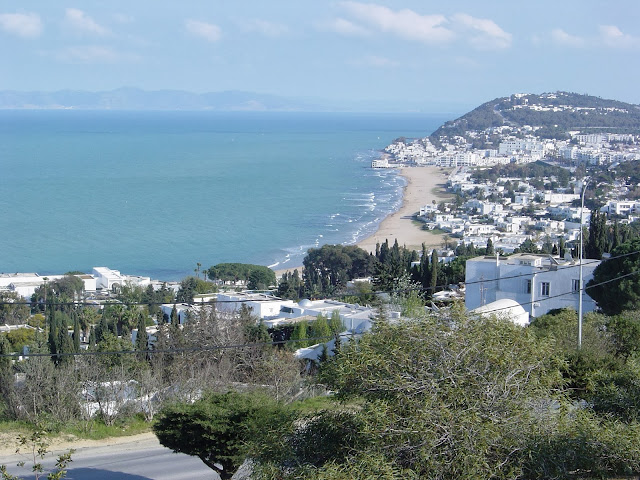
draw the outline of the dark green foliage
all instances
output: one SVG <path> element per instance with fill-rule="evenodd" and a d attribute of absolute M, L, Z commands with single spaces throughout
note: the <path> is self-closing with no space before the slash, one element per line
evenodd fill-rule
<path fill-rule="evenodd" d="M 308 335 L 307 331 L 308 329 L 308 323 L 305 321 L 298 321 L 295 325 L 291 334 L 290 339 L 292 341 L 287 344 L 293 350 L 306 347 L 309 345 L 308 339 L 307 341 Z"/>
<path fill-rule="evenodd" d="M 160 305 L 166 303 L 173 303 L 174 299 L 174 293 L 167 286 L 165 282 L 160 289 L 154 290 L 153 285 L 148 285 L 142 294 L 141 302 L 146 303 L 150 316 L 156 316 L 160 311 Z"/>
<path fill-rule="evenodd" d="M 585 238 L 584 253 L 584 258 L 597 259 L 601 259 L 603 253 L 608 251 L 609 243 L 609 230 L 606 223 L 607 217 L 605 213 L 601 213 L 596 210 L 592 210 L 589 225 L 589 231 L 588 240 Z"/>
<path fill-rule="evenodd" d="M 637 474 L 640 469 L 640 424 L 615 411 L 639 407 L 633 397 L 624 391 L 626 403 L 605 404 L 602 400 L 623 398 L 612 394 L 602 399 L 590 397 L 606 416 L 600 417 L 586 406 L 576 407 L 580 402 L 567 400 L 563 393 L 564 382 L 560 373 L 565 364 L 564 337 L 576 324 L 566 321 L 575 317 L 575 312 L 562 311 L 543 319 L 533 329 L 523 329 L 507 322 L 493 319 L 469 319 L 453 310 L 448 320 L 428 318 L 392 324 L 379 321 L 374 331 L 342 348 L 339 356 L 322 364 L 320 380 L 332 390 L 339 402 L 334 410 L 317 413 L 296 423 L 295 430 L 274 454 L 257 456 L 258 470 L 266 478 L 313 478 L 331 480 L 350 478 L 433 478 L 437 479 L 600 478 Z M 600 317 L 595 316 L 590 322 L 587 345 L 595 352 L 609 341 L 596 326 Z M 364 474 L 361 465 L 364 458 L 376 465 L 375 470 Z M 637 383 L 626 380 L 622 383 L 637 394 Z M 601 358 L 610 355 L 605 348 Z M 577 398 L 586 393 L 580 389 Z"/>
<path fill-rule="evenodd" d="M 324 343 L 330 340 L 332 336 L 332 332 L 327 321 L 327 318 L 320 313 L 312 323 L 311 321 L 309 337 L 313 344 Z"/>
<path fill-rule="evenodd" d="M 229 392 L 224 394 L 216 393 L 207 393 L 200 399 L 191 404 L 178 404 L 165 407 L 157 416 L 152 429 L 162 445 L 180 453 L 196 456 L 220 475 L 223 480 L 230 479 L 246 457 L 258 453 L 250 447 L 252 440 L 259 437 L 267 437 L 274 431 L 284 430 L 290 427 L 293 416 L 291 412 L 270 398 L 257 392 L 244 394 Z M 269 441 L 262 444 L 269 445 Z"/>
<path fill-rule="evenodd" d="M 595 269 L 593 277 L 586 285 L 586 293 L 596 301 L 599 307 L 605 314 L 612 315 L 618 314 L 625 310 L 635 310 L 640 308 L 640 278 L 637 272 L 640 268 L 640 253 L 633 253 L 640 251 L 640 238 L 636 238 L 628 242 L 624 243 L 612 251 L 612 258 L 605 260 Z"/>
<path fill-rule="evenodd" d="M 171 311 L 170 318 L 170 322 L 173 327 L 177 327 L 180 323 L 180 321 L 176 306 L 175 304 L 174 304 Z"/>
<path fill-rule="evenodd" d="M 138 360 L 148 360 L 150 355 L 146 352 L 149 350 L 149 342 L 148 335 L 146 329 L 145 319 L 143 315 L 140 315 L 138 321 L 137 328 L 137 332 L 135 344 L 135 350 L 142 353 L 138 354 Z"/>
<path fill-rule="evenodd" d="M 8 376 L 10 372 L 11 366 L 11 359 L 7 357 L 0 356 L 0 382 L 7 382 Z M 7 338 L 4 334 L 0 334 L 0 355 L 8 355 L 12 353 L 10 344 Z"/>
<path fill-rule="evenodd" d="M 362 249 L 356 246 L 330 245 L 325 245 L 320 248 L 310 248 L 303 262 L 304 266 L 303 282 L 309 296 L 327 296 L 346 286 L 347 281 L 354 278 L 365 277 L 373 273 L 375 262 L 375 258 Z"/>
<path fill-rule="evenodd" d="M 433 248 L 431 257 L 429 293 L 431 297 L 436 291 L 436 287 L 438 284 L 438 280 L 439 262 L 437 252 Z"/>
<path fill-rule="evenodd" d="M 76 353 L 80 351 L 80 334 L 81 336 L 80 327 L 80 321 L 78 313 L 74 309 L 73 318 L 73 348 Z"/>
<path fill-rule="evenodd" d="M 192 276 L 190 276 L 182 280 L 178 291 L 176 295 L 176 301 L 179 303 L 192 303 L 195 295 L 198 294 L 209 293 L 215 291 L 217 287 L 213 284 Z"/>
<path fill-rule="evenodd" d="M 208 278 L 214 281 L 231 282 L 245 281 L 251 289 L 263 289 L 276 284 L 276 280 L 275 273 L 269 268 L 264 266 L 258 265 L 238 263 L 221 263 L 211 267 L 207 271 Z"/>
<path fill-rule="evenodd" d="M 297 269 L 292 272 L 285 272 L 280 279 L 278 283 L 277 295 L 282 298 L 297 300 L 301 298 L 303 294 L 304 288 L 300 275 Z"/>

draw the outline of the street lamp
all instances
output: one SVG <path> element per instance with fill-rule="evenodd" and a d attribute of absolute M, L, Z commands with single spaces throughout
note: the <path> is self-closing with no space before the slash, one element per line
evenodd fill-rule
<path fill-rule="evenodd" d="M 578 320 L 578 349 L 581 349 L 583 310 L 583 290 L 584 292 L 583 283 L 583 240 L 584 232 L 583 228 L 584 218 L 584 206 L 585 194 L 590 178 L 586 176 L 583 181 L 581 200 L 580 234 L 579 264 L 579 297 Z"/>

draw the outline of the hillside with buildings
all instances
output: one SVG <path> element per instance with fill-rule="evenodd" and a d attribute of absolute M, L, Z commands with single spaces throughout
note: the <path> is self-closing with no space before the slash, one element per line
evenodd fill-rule
<path fill-rule="evenodd" d="M 538 94 L 514 94 L 508 97 L 498 98 L 485 103 L 457 119 L 447 122 L 432 134 L 431 140 L 436 141 L 442 137 L 466 136 L 470 131 L 483 131 L 505 126 L 520 128 L 528 126 L 549 137 L 566 138 L 567 132 L 577 130 L 581 133 L 592 133 L 605 129 L 610 132 L 629 133 L 640 133 L 640 106 L 615 100 L 603 99 L 599 97 L 566 92 Z"/>

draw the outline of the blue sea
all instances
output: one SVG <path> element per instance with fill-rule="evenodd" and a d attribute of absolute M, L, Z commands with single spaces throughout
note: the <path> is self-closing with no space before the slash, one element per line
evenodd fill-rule
<path fill-rule="evenodd" d="M 33 272 L 53 274 L 74 270 L 89 271 L 95 266 L 106 266 L 128 274 L 143 275 L 162 280 L 178 280 L 192 273 L 199 262 L 203 269 L 221 262 L 256 263 L 278 269 L 301 265 L 307 249 L 325 244 L 352 244 L 372 233 L 384 217 L 399 208 L 404 180 L 394 171 L 372 170 L 369 163 L 396 137 L 424 137 L 456 115 L 238 112 L 145 112 L 56 110 L 52 111 L 0 111 L 0 272 Z"/>

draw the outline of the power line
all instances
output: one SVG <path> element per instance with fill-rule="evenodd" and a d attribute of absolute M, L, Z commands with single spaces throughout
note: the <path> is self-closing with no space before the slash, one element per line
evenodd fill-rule
<path fill-rule="evenodd" d="M 124 354 L 149 354 L 199 352 L 232 349 L 250 348 L 285 344 L 313 340 L 331 340 L 346 333 L 342 333 L 329 337 L 312 337 L 301 339 L 278 340 L 278 341 L 212 346 L 187 347 L 164 349 L 131 350 L 115 351 L 90 351 L 62 353 L 37 353 L 24 355 L 18 354 L 0 354 L 0 358 L 38 357 L 77 356 L 117 355 Z M 583 288 L 582 290 L 567 292 L 546 297 L 529 302 L 519 303 L 523 306 L 528 305 L 582 292 L 584 290 L 600 286 L 640 273 L 640 268 L 633 271 Z M 483 312 L 481 313 L 494 313 L 509 309 L 512 307 L 502 307 Z M 346 334 L 353 337 L 358 334 L 352 333 Z"/>
<path fill-rule="evenodd" d="M 8 354 L 0 354 L 0 358 L 7 357 L 11 358 L 24 357 L 64 357 L 87 356 L 117 355 L 126 354 L 157 354 L 199 352 L 234 349 L 254 348 L 268 346 L 281 345 L 312 340 L 331 340 L 339 336 L 347 335 L 352 337 L 356 335 L 355 333 L 349 333 L 343 332 L 335 336 L 323 337 L 310 337 L 299 339 L 280 340 L 268 342 L 259 342 L 239 344 L 208 346 L 188 347 L 157 349 L 137 350 L 103 351 L 87 350 L 80 352 L 50 353 L 30 353 L 23 355 L 18 353 Z"/>
<path fill-rule="evenodd" d="M 128 306 L 171 305 L 212 305 L 230 303 L 264 302 L 275 301 L 278 297 L 258 299 L 253 298 L 230 300 L 213 300 L 205 302 L 196 302 L 192 303 L 182 302 L 124 302 L 117 300 L 104 300 L 102 304 L 97 301 L 75 301 L 46 303 L 47 306 L 106 306 L 121 305 Z M 518 278 L 528 277 L 532 277 L 535 273 L 523 273 L 519 274 L 495 278 L 490 278 L 468 282 L 464 282 L 466 286 L 480 283 L 493 282 Z M 0 305 L 14 305 L 43 306 L 46 304 L 38 300 L 37 302 L 29 301 L 20 302 L 0 301 Z M 418 290 L 427 291 L 434 289 L 447 288 L 449 284 L 443 285 L 429 286 L 402 290 L 398 290 L 388 293 L 396 293 L 406 291 Z M 622 258 L 640 253 L 640 250 L 607 258 L 603 261 L 607 261 Z M 572 268 L 578 268 L 580 263 L 568 265 L 559 265 L 556 269 L 557 271 Z M 583 259 L 583 266 L 602 262 L 602 260 L 595 260 Z"/>

